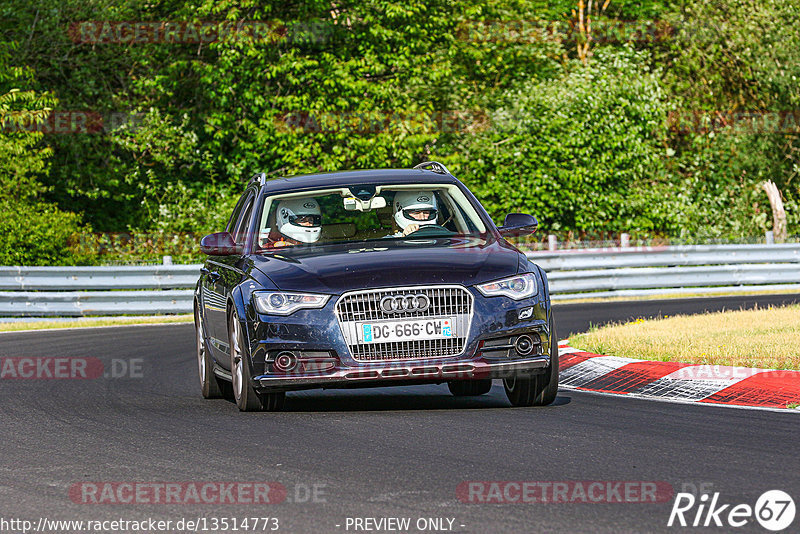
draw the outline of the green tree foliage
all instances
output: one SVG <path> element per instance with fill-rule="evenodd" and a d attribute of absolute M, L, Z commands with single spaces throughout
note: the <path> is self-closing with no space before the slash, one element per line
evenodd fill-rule
<path fill-rule="evenodd" d="M 136 98 L 159 112 L 138 131 L 115 139 L 136 159 L 128 174 L 141 186 L 146 212 L 175 212 L 162 198 L 172 202 L 176 191 L 195 192 L 209 188 L 224 199 L 235 193 L 256 169 L 275 175 L 357 168 L 406 167 L 420 161 L 450 124 L 480 122 L 483 112 L 472 98 L 497 84 L 508 86 L 554 69 L 556 51 L 551 43 L 479 42 L 461 38 L 460 29 L 480 18 L 525 17 L 524 7 L 504 7 L 501 11 L 480 5 L 454 15 L 450 1 L 394 2 L 375 0 L 332 9 L 329 2 L 308 2 L 290 9 L 253 2 L 209 1 L 183 14 L 188 20 L 264 21 L 273 32 L 252 38 L 238 35 L 187 52 L 165 48 L 152 60 L 165 63 L 158 76 L 135 81 Z M 165 186 L 163 195 L 153 194 L 159 188 L 147 175 L 154 173 L 155 181 Z"/>
<path fill-rule="evenodd" d="M 632 228 L 648 231 L 664 228 L 665 215 L 652 210 L 650 195 L 655 183 L 663 179 L 666 132 L 666 107 L 664 95 L 658 81 L 660 73 L 649 71 L 645 54 L 629 50 L 600 49 L 587 68 L 575 61 L 562 78 L 526 84 L 503 93 L 502 101 L 505 105 L 492 114 L 491 126 L 484 136 L 464 137 L 449 160 L 474 187 L 491 213 L 530 212 L 539 216 L 542 226 L 554 231 L 622 232 Z"/>
<path fill-rule="evenodd" d="M 44 189 L 37 178 L 48 170 L 48 160 L 52 153 L 52 149 L 42 143 L 43 135 L 41 126 L 45 123 L 56 101 L 51 95 L 38 93 L 28 88 L 31 84 L 32 74 L 30 69 L 11 65 L 11 55 L 15 47 L 15 43 L 0 43 L 0 199 L 8 199 L 22 201 L 41 193 Z"/>
<path fill-rule="evenodd" d="M 796 199 L 800 198 L 800 35 L 800 6 L 796 2 L 735 0 L 702 0 L 678 3 L 667 17 L 676 30 L 674 38 L 658 57 L 665 66 L 665 84 L 672 95 L 674 136 L 670 144 L 676 148 L 677 182 L 674 189 L 684 195 L 677 210 L 683 214 L 683 226 L 675 231 L 685 236 L 739 236 L 756 235 L 771 227 L 772 217 L 767 199 L 760 186 L 766 180 L 774 180 L 786 198 L 791 232 L 798 233 Z"/>
<path fill-rule="evenodd" d="M 0 265 L 37 265 L 82 263 L 91 261 L 91 254 L 78 256 L 70 249 L 70 237 L 83 229 L 78 215 L 60 210 L 54 205 L 38 201 L 37 196 L 47 190 L 38 179 L 48 171 L 52 149 L 44 144 L 42 130 L 46 129 L 49 115 L 56 101 L 52 95 L 31 90 L 33 72 L 28 68 L 15 66 L 11 62 L 11 55 L 16 43 L 0 43 L 0 214 L 0 236 Z"/>

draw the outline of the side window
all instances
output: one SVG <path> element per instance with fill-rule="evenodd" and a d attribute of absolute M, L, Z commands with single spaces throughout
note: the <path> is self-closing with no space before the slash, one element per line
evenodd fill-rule
<path fill-rule="evenodd" d="M 447 228 L 452 231 L 457 231 L 453 224 L 453 217 L 450 210 L 451 208 L 451 201 L 450 196 L 439 191 L 435 191 L 434 194 L 437 200 L 437 204 L 439 212 L 436 224 Z"/>
<path fill-rule="evenodd" d="M 246 234 L 249 229 L 253 205 L 254 205 L 254 195 L 250 194 L 245 200 L 239 217 L 232 233 L 235 242 L 241 244 L 246 240 Z"/>
<path fill-rule="evenodd" d="M 226 231 L 232 234 L 234 233 L 234 228 L 239 219 L 242 208 L 245 203 L 246 196 L 244 194 L 237 203 L 233 211 L 225 230 Z"/>

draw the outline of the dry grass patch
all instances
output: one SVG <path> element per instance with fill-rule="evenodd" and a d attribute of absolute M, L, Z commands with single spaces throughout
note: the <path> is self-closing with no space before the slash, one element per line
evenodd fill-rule
<path fill-rule="evenodd" d="M 647 320 L 640 319 L 628 323 L 603 326 L 575 336 L 570 339 L 570 346 L 594 353 L 647 360 L 672 361 L 699 364 L 725 365 L 777 369 L 800 369 L 800 304 L 791 306 L 710 313 L 699 315 L 684 315 Z"/>
<path fill-rule="evenodd" d="M 180 323 L 193 322 L 193 315 L 176 315 L 177 316 L 146 317 L 148 318 L 136 317 L 120 317 L 77 320 L 53 321 L 7 322 L 0 322 L 0 333 L 20 331 L 75 328 L 84 328 L 106 326 L 139 325 L 157 324 Z"/>

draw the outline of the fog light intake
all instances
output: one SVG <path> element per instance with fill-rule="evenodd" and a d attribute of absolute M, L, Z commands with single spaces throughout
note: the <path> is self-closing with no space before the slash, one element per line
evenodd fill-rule
<path fill-rule="evenodd" d="M 515 344 L 515 349 L 518 354 L 523 356 L 527 355 L 531 353 L 534 347 L 533 340 L 529 336 L 525 335 L 521 335 L 516 339 Z"/>
<path fill-rule="evenodd" d="M 298 362 L 298 358 L 294 353 L 290 352 L 281 352 L 275 357 L 274 364 L 275 369 L 281 372 L 290 372 L 297 368 Z"/>

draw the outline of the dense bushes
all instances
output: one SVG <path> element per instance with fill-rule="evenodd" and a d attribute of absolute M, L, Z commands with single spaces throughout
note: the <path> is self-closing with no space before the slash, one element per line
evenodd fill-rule
<path fill-rule="evenodd" d="M 88 229 L 81 223 L 81 219 L 77 214 L 63 212 L 51 205 L 42 203 L 13 202 L 0 200 L 0 236 L 0 265 L 76 265 L 91 264 L 97 261 L 97 251 L 90 249 L 79 251 L 74 247 L 76 235 Z"/>
<path fill-rule="evenodd" d="M 526 84 L 499 95 L 503 105 L 491 114 L 491 129 L 485 135 L 462 138 L 451 160 L 461 176 L 474 188 L 490 212 L 500 214 L 516 211 L 527 211 L 538 215 L 541 225 L 550 231 L 581 230 L 592 232 L 650 231 L 662 229 L 669 223 L 664 214 L 652 209 L 652 193 L 664 176 L 666 102 L 659 81 L 659 72 L 649 72 L 646 52 L 599 50 L 588 69 L 575 62 L 563 78 Z"/>

